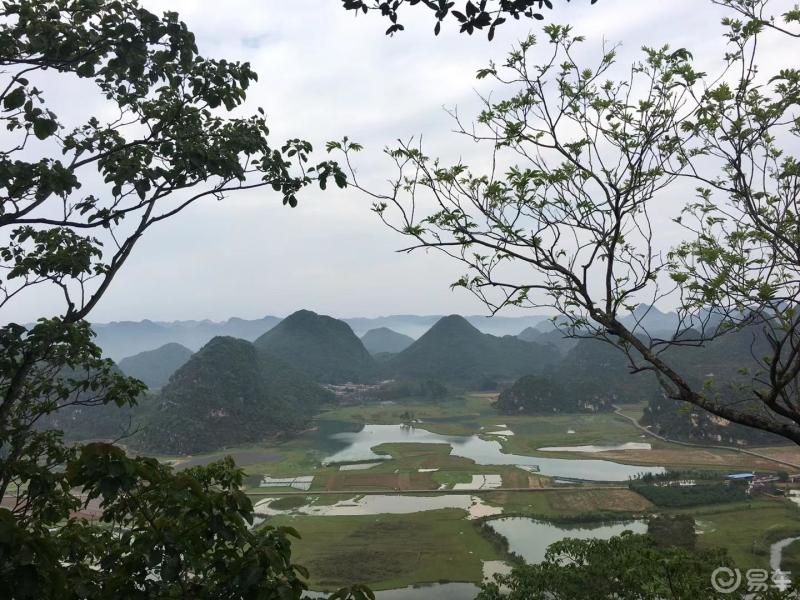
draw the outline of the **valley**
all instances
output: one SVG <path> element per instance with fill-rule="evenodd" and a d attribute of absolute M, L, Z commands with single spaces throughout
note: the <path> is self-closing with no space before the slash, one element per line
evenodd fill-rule
<path fill-rule="evenodd" d="M 311 570 L 311 589 L 328 592 L 353 581 L 354 577 L 385 593 L 378 598 L 414 599 L 419 592 L 408 586 L 434 585 L 425 597 L 472 598 L 485 576 L 508 569 L 519 560 L 540 561 L 548 544 L 564 537 L 595 538 L 616 535 L 627 528 L 639 534 L 647 531 L 647 518 L 654 514 L 688 514 L 696 520 L 698 548 L 725 546 L 739 565 L 767 568 L 771 543 L 800 533 L 800 509 L 784 497 L 755 493 L 746 500 L 672 508 L 657 505 L 629 487 L 627 477 L 642 472 L 701 472 L 712 481 L 724 481 L 728 473 L 744 471 L 772 474 L 790 468 L 785 464 L 738 451 L 707 448 L 702 450 L 649 437 L 622 415 L 641 414 L 642 405 L 622 405 L 619 413 L 500 416 L 491 404 L 497 394 L 469 392 L 435 402 L 415 398 L 343 407 L 329 406 L 320 412 L 306 431 L 283 443 L 256 445 L 185 457 L 162 457 L 181 468 L 231 455 L 247 474 L 247 492 L 254 502 L 261 526 L 290 526 L 302 533 L 295 543 L 296 560 Z M 800 461 L 800 451 L 790 446 L 761 449 L 761 453 L 781 461 Z M 275 487 L 262 487 L 265 476 L 278 481 Z M 497 444 L 501 451 L 487 453 L 483 444 Z M 635 449 L 601 450 L 627 444 Z"/>
<path fill-rule="evenodd" d="M 653 378 L 629 373 L 623 356 L 608 345 L 590 339 L 564 340 L 548 323 L 526 328 L 517 336 L 488 334 L 457 314 L 439 318 L 417 340 L 382 326 L 359 335 L 344 321 L 302 309 L 277 322 L 253 340 L 217 335 L 195 352 L 173 342 L 121 360 L 118 367 L 148 386 L 135 408 L 66 413 L 55 421 L 70 439 L 109 439 L 115 429 L 132 423 L 134 431 L 121 437 L 129 455 L 153 456 L 179 473 L 230 457 L 243 474 L 243 491 L 254 507 L 253 529 L 300 532 L 292 544 L 292 559 L 309 570 L 308 587 L 321 596 L 357 582 L 378 591 L 378 600 L 473 599 L 484 584 L 520 565 L 542 563 L 551 544 L 564 540 L 617 540 L 624 531 L 670 548 L 676 544 L 710 556 L 722 547 L 739 568 L 768 568 L 771 561 L 797 562 L 800 510 L 793 493 L 800 493 L 800 449 L 776 438 L 665 400 Z M 682 349 L 675 357 L 693 374 L 715 372 L 734 383 L 750 342 L 741 335 L 698 355 L 695 348 Z"/>
<path fill-rule="evenodd" d="M 798 600 L 800 589 L 800 73 L 791 40 L 800 40 L 800 0 L 727 0 L 625 3 L 618 0 L 367 0 L 215 3 L 142 0 L 3 0 L 0 16 L 3 142 L 0 152 L 0 315 L 0 600 Z"/>

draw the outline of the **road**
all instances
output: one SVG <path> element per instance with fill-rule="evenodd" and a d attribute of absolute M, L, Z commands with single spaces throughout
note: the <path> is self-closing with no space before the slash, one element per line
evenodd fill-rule
<path fill-rule="evenodd" d="M 699 444 L 675 440 L 662 436 L 639 424 L 636 420 L 629 416 L 622 413 L 618 407 L 614 406 L 614 412 L 619 416 L 629 421 L 636 427 L 643 432 L 662 441 L 673 444 L 704 449 L 718 449 L 742 453 L 750 455 L 795 469 L 800 470 L 800 465 L 778 459 L 750 450 L 737 447 L 718 445 Z"/>

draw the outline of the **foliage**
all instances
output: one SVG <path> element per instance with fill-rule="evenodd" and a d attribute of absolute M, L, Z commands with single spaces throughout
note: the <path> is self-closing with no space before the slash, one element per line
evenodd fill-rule
<path fill-rule="evenodd" d="M 0 309 L 12 302 L 24 302 L 30 288 L 50 286 L 63 300 L 63 316 L 39 320 L 34 326 L 6 325 L 0 329 L 0 342 L 4 349 L 0 370 L 0 492 L 27 484 L 30 471 L 47 470 L 66 459 L 56 435 L 31 432 L 37 423 L 60 408 L 134 404 L 144 387 L 123 377 L 101 355 L 84 320 L 99 301 L 148 228 L 171 217 L 201 198 L 222 198 L 230 191 L 263 187 L 278 190 L 286 204 L 295 205 L 298 191 L 316 181 L 323 187 L 330 176 L 344 186 L 344 177 L 332 162 L 308 166 L 310 145 L 295 139 L 278 150 L 271 146 L 264 116 L 227 118 L 222 114 L 239 106 L 256 76 L 247 64 L 203 58 L 198 52 L 193 36 L 173 12 L 159 17 L 131 2 L 74 0 L 64 2 L 21 0 L 5 2 L 0 13 L 0 44 L 7 82 L 2 86 L 0 118 L 6 126 L 9 143 L 0 155 L 0 193 L 4 199 L 0 227 L 7 228 L 0 254 L 5 275 L 0 284 Z M 89 114 L 73 122 L 55 113 L 53 81 L 78 81 L 87 94 L 95 93 L 119 109 L 107 122 Z M 98 193 L 83 192 L 83 182 Z"/>
<path fill-rule="evenodd" d="M 276 358 L 300 370 L 315 381 L 329 383 L 360 382 L 369 380 L 375 376 L 375 361 L 348 325 L 342 321 L 306 310 L 300 310 L 285 318 L 280 323 L 257 339 L 254 343 L 256 347 L 263 355 Z"/>
<path fill-rule="evenodd" d="M 65 445 L 61 431 L 42 426 L 87 419 L 94 408 L 133 407 L 146 386 L 121 374 L 93 341 L 87 319 L 148 230 L 204 198 L 221 200 L 231 192 L 256 188 L 275 190 L 286 205 L 296 206 L 299 192 L 312 184 L 345 186 L 345 177 L 334 162 L 310 163 L 311 144 L 296 138 L 274 147 L 262 109 L 252 116 L 232 116 L 257 77 L 248 64 L 202 57 L 192 34 L 173 11 L 158 17 L 131 0 L 6 0 L 0 8 L 0 120 L 6 131 L 0 157 L 0 227 L 4 233 L 0 247 L 0 309 L 27 301 L 32 287 L 49 289 L 53 316 L 27 326 L 7 322 L 0 329 L 0 512 L 0 596 L 11 598 L 300 598 L 303 570 L 291 564 L 289 530 L 251 530 L 252 506 L 240 490 L 241 474 L 228 462 L 176 474 L 149 458 L 130 458 L 113 445 L 95 443 L 80 447 Z M 107 103 L 102 115 L 85 114 L 92 97 Z M 75 513 L 79 510 L 100 511 L 100 523 L 91 523 Z M 368 590 L 344 590 L 338 597 L 372 597 Z"/>
<path fill-rule="evenodd" d="M 635 491 L 649 500 L 659 507 L 676 508 L 694 506 L 719 504 L 744 501 L 748 498 L 746 490 L 739 486 L 722 483 L 703 483 L 691 486 L 667 483 L 655 485 L 631 482 L 629 486 L 631 490 Z"/>
<path fill-rule="evenodd" d="M 800 328 L 797 223 L 798 161 L 792 152 L 800 130 L 794 112 L 800 100 L 800 72 L 790 60 L 783 68 L 759 66 L 761 37 L 772 34 L 794 49 L 800 13 L 771 14 L 769 0 L 718 0 L 732 15 L 723 20 L 728 48 L 724 56 L 725 72 L 711 75 L 698 71 L 687 48 L 646 48 L 626 77 L 613 79 L 617 61 L 614 47 L 601 46 L 591 65 L 577 62 L 584 39 L 568 26 L 546 25 L 542 39 L 530 35 L 500 64 L 492 63 L 477 73 L 505 88 L 487 98 L 474 126 L 452 112 L 459 133 L 487 148 L 487 173 L 427 156 L 413 139 L 386 151 L 397 171 L 386 191 L 364 189 L 352 168 L 348 180 L 373 198 L 375 211 L 388 226 L 411 241 L 406 250 L 435 248 L 465 265 L 467 273 L 453 284 L 471 291 L 494 312 L 508 306 L 557 308 L 559 328 L 571 335 L 605 342 L 623 354 L 629 371 L 654 373 L 668 397 L 695 405 L 723 419 L 770 432 L 800 443 L 800 412 L 797 408 Z M 767 350 L 737 365 L 741 378 L 696 382 L 696 371 L 683 369 L 668 348 L 703 347 L 718 337 L 746 330 L 750 325 L 760 331 Z M 687 239 L 666 256 L 650 216 L 655 202 L 680 196 L 679 179 L 698 185 L 698 200 L 677 206 L 675 220 L 685 228 Z M 636 307 L 670 297 L 680 299 L 679 321 L 671 336 L 646 330 L 647 315 L 636 314 Z M 345 140 L 328 144 L 329 150 L 344 153 L 350 166 L 359 147 Z M 732 387 L 745 391 L 752 403 L 728 398 Z M 531 54 L 545 44 L 548 58 L 537 64 Z"/>
<path fill-rule="evenodd" d="M 441 30 L 441 24 L 448 16 L 452 16 L 460 25 L 460 32 L 471 34 L 476 30 L 487 29 L 489 41 L 493 38 L 496 28 L 506 22 L 508 17 L 518 20 L 522 17 L 540 20 L 545 18 L 540 10 L 553 8 L 553 2 L 549 0 L 478 0 L 465 2 L 463 8 L 455 9 L 455 2 L 447 0 L 342 0 L 344 9 L 365 13 L 376 10 L 391 23 L 385 34 L 391 35 L 405 28 L 398 20 L 399 13 L 406 5 L 427 8 L 434 13 L 435 21 L 434 32 L 437 36 Z M 593 5 L 598 0 L 590 0 Z"/>
<path fill-rule="evenodd" d="M 496 576 L 496 582 L 484 584 L 477 600 L 531 600 L 556 598 L 560 600 L 586 600 L 614 598 L 622 599 L 657 598 L 683 600 L 698 598 L 741 598 L 744 594 L 724 594 L 713 590 L 711 574 L 718 566 L 730 566 L 730 562 L 722 552 L 692 552 L 679 548 L 658 548 L 648 536 L 639 536 L 626 533 L 608 540 L 584 540 L 566 539 L 550 546 L 544 561 L 539 564 L 516 567 L 510 575 Z M 790 597 L 789 592 L 783 596 L 774 589 L 762 597 Z"/>
<path fill-rule="evenodd" d="M 550 378 L 528 375 L 519 379 L 511 386 L 502 391 L 494 405 L 496 409 L 505 414 L 544 414 L 562 412 L 576 412 L 578 408 L 578 401 L 574 398 L 565 398 L 561 386 Z"/>
<path fill-rule="evenodd" d="M 696 524 L 694 519 L 691 515 L 679 514 L 675 515 L 654 515 L 648 521 L 648 536 L 654 541 L 657 546 L 662 548 L 679 547 L 688 550 L 694 550 L 697 542 Z"/>
<path fill-rule="evenodd" d="M 83 490 L 83 497 L 73 497 L 69 503 L 55 503 L 45 495 L 37 498 L 27 517 L 15 518 L 9 510 L 0 510 L 1 533 L 0 540 L 0 587 L 16 598 L 101 598 L 105 597 L 212 598 L 217 597 L 246 598 L 270 588 L 275 597 L 299 598 L 304 587 L 300 578 L 304 570 L 291 564 L 289 536 L 297 533 L 285 528 L 254 532 L 249 528 L 253 518 L 251 501 L 239 489 L 242 475 L 229 460 L 175 475 L 170 469 L 149 458 L 128 458 L 121 449 L 103 443 L 84 446 L 67 468 L 63 483 Z M 98 499 L 103 510 L 98 525 L 69 517 L 69 512 Z"/>

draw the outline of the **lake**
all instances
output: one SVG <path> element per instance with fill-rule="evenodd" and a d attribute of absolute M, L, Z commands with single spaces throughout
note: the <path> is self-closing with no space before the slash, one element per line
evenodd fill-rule
<path fill-rule="evenodd" d="M 355 462 L 388 458 L 374 453 L 373 448 L 386 443 L 438 443 L 451 445 L 453 455 L 470 459 L 481 465 L 514 465 L 524 467 L 535 467 L 539 473 L 548 476 L 591 481 L 625 481 L 639 474 L 647 473 L 656 474 L 665 472 L 663 467 L 629 465 L 596 459 L 570 459 L 527 456 L 503 453 L 500 441 L 482 439 L 477 436 L 452 436 L 433 433 L 421 428 L 411 428 L 401 425 L 377 425 L 367 424 L 356 430 L 339 430 L 327 434 L 326 447 L 339 447 L 324 459 L 324 463 Z"/>
<path fill-rule="evenodd" d="M 488 525 L 508 540 L 510 550 L 524 558 L 527 563 L 538 563 L 544 560 L 547 548 L 553 543 L 567 538 L 588 539 L 607 539 L 620 535 L 623 531 L 628 530 L 638 534 L 647 533 L 647 523 L 643 521 L 632 521 L 616 523 L 584 523 L 573 525 L 558 524 L 522 517 L 506 517 L 489 521 Z"/>
<path fill-rule="evenodd" d="M 488 505 L 479 497 L 465 494 L 432 495 L 428 496 L 370 494 L 339 501 L 333 504 L 323 504 L 319 505 L 309 504 L 288 510 L 271 509 L 270 504 L 275 498 L 267 498 L 255 504 L 256 513 L 261 515 L 298 514 L 317 516 L 359 516 L 383 514 L 407 514 L 449 508 L 456 508 L 466 511 L 471 519 L 502 514 L 502 508 Z"/>

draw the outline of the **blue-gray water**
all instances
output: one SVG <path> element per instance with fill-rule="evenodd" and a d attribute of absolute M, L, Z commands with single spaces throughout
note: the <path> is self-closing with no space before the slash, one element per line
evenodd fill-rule
<path fill-rule="evenodd" d="M 339 449 L 326 456 L 325 463 L 350 462 L 382 458 L 371 449 L 383 443 L 442 443 L 451 445 L 453 455 L 468 458 L 481 465 L 514 465 L 536 467 L 542 475 L 592 481 L 625 481 L 640 473 L 663 473 L 664 467 L 627 465 L 604 460 L 590 459 L 565 459 L 505 454 L 499 441 L 482 439 L 477 436 L 450 436 L 433 433 L 420 428 L 410 428 L 400 425 L 366 425 L 358 431 L 339 431 L 328 434 L 330 445 L 338 445 Z"/>
<path fill-rule="evenodd" d="M 529 563 L 538 563 L 544 560 L 547 548 L 552 544 L 566 538 L 591 539 L 607 539 L 620 535 L 623 531 L 628 530 L 638 534 L 647 532 L 647 524 L 643 521 L 633 521 L 609 524 L 592 524 L 582 523 L 578 525 L 563 525 L 522 517 L 506 517 L 490 521 L 489 525 L 508 540 L 510 550 L 519 555 Z"/>

